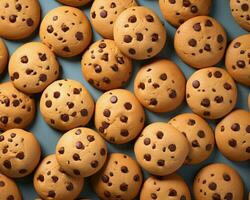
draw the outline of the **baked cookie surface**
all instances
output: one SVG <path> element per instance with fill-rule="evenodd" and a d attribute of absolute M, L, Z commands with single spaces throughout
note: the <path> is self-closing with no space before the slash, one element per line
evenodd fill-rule
<path fill-rule="evenodd" d="M 0 38 L 0 76 L 1 74 L 5 69 L 7 65 L 8 59 L 8 51 L 4 41 Z"/>
<path fill-rule="evenodd" d="M 64 5 L 72 6 L 76 7 L 83 6 L 93 1 L 94 0 L 56 0 L 59 1 L 61 3 L 66 4 Z"/>

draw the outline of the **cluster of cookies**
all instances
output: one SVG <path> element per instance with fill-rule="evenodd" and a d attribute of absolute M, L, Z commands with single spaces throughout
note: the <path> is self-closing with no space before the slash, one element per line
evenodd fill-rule
<path fill-rule="evenodd" d="M 188 187 L 183 178 L 175 172 L 182 166 L 198 164 L 208 159 L 216 145 L 223 155 L 233 161 L 250 161 L 250 112 L 242 109 L 233 110 L 237 102 L 237 86 L 235 81 L 250 87 L 250 34 L 239 36 L 227 47 L 227 36 L 223 26 L 215 19 L 208 16 L 213 0 L 159 0 L 160 9 L 165 19 L 177 28 L 174 40 L 174 49 L 183 62 L 197 69 L 187 81 L 180 67 L 171 60 L 163 59 L 154 60 L 140 68 L 134 80 L 134 93 L 122 88 L 130 79 L 133 69 L 132 60 L 146 60 L 154 57 L 163 49 L 167 40 L 166 30 L 159 17 L 153 10 L 140 5 L 134 0 L 94 0 L 90 10 L 90 23 L 84 12 L 76 7 L 88 4 L 92 0 L 57 0 L 68 6 L 60 6 L 47 13 L 40 23 L 40 6 L 38 0 L 1 0 L 0 5 L 0 36 L 6 39 L 15 40 L 27 38 L 40 26 L 39 33 L 41 42 L 30 42 L 21 46 L 8 58 L 8 51 L 3 41 L 0 39 L 0 74 L 8 64 L 10 82 L 0 83 L 0 128 L 3 132 L 0 136 L 0 200 L 22 200 L 21 194 L 16 184 L 9 178 L 22 178 L 34 172 L 33 184 L 38 196 L 45 200 L 72 200 L 78 197 L 84 185 L 84 178 L 89 177 L 94 190 L 102 200 L 133 200 L 140 192 L 140 200 L 166 200 L 170 199 L 191 200 L 191 195 Z M 243 200 L 244 192 L 243 182 L 237 171 L 225 164 L 213 163 L 201 169 L 194 180 L 193 191 L 195 200 Z M 34 134 L 25 130 L 33 121 L 36 111 L 34 94 L 41 93 L 40 104 L 40 111 L 47 124 L 63 133 L 56 146 L 55 153 L 47 156 L 40 163 L 41 153 L 40 145 Z M 83 78 L 91 85 L 104 93 L 95 101 L 83 84 L 75 80 L 65 79 L 57 80 L 60 75 L 60 68 L 56 56 L 68 58 L 84 53 L 81 61 Z M 250 2 L 246 0 L 230 0 L 232 14 L 241 27 L 250 30 Z M 178 114 L 167 122 L 155 122 L 145 126 L 146 117 L 144 109 L 157 113 L 174 111 L 186 101 L 193 113 Z M 125 154 L 108 152 L 106 141 L 113 144 L 124 144 L 135 140 L 134 149 L 136 160 Z M 92 28 L 104 38 L 91 44 L 92 38 Z M 214 131 L 205 119 L 220 120 Z M 141 167 L 152 175 L 144 183 Z M 216 66 L 225 55 L 226 70 Z M 85 127 L 93 117 L 95 129 Z M 250 109 L 250 95 L 248 101 Z"/>

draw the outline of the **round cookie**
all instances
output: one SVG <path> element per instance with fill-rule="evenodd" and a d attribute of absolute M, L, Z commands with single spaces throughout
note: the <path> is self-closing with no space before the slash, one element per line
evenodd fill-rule
<path fill-rule="evenodd" d="M 159 4 L 161 12 L 166 20 L 171 24 L 176 27 L 180 26 L 183 23 L 189 19 L 198 16 L 205 15 L 205 16 L 209 14 L 210 8 L 211 8 L 212 0 L 183 0 L 159 0 Z"/>
<path fill-rule="evenodd" d="M 242 1 L 236 0 L 230 0 L 230 4 L 231 12 L 236 22 L 244 29 L 248 31 L 250 31 L 250 14 L 249 16 L 250 10 L 250 1 L 248 0 L 240 0 Z"/>
<path fill-rule="evenodd" d="M 162 60 L 155 61 L 141 68 L 137 74 L 134 83 L 134 92 L 136 96 L 142 105 L 151 111 L 156 112 L 167 112 L 171 111 L 175 109 L 181 105 L 184 99 L 185 95 L 185 84 L 186 80 L 182 72 L 176 64 L 169 60 Z"/>
<path fill-rule="evenodd" d="M 0 173 L 0 187 L 1 199 L 5 200 L 21 200 L 22 198 L 20 191 L 16 183 L 12 180 L 6 176 Z"/>
<path fill-rule="evenodd" d="M 1 112 L 0 115 L 0 130 L 6 130 L 14 128 L 26 128 L 33 120 L 35 116 L 36 106 L 35 108 L 35 103 L 34 99 L 27 95 L 16 89 L 11 82 L 0 83 L 0 108 Z"/>
<path fill-rule="evenodd" d="M 135 6 L 127 9 L 120 14 L 117 18 L 114 25 L 114 39 L 119 49 L 127 56 L 137 60 L 142 60 L 151 58 L 160 52 L 164 46 L 166 41 L 166 30 L 164 26 L 161 22 L 160 19 L 155 12 L 148 8 L 140 6 Z"/>
<path fill-rule="evenodd" d="M 65 199 L 72 200 L 76 198 L 80 193 L 83 187 L 84 183 L 84 179 L 80 178 L 75 178 L 68 175 L 63 171 L 58 163 L 54 154 L 53 154 L 44 158 L 39 166 L 36 171 L 33 180 L 34 187 L 36 191 L 41 198 L 45 199 L 54 200 L 52 199 L 58 200 Z"/>
<path fill-rule="evenodd" d="M 123 144 L 128 142 L 136 138 L 144 126 L 145 114 L 143 108 L 137 99 L 130 91 L 122 89 L 112 90 L 107 92 L 100 96 L 96 103 L 95 114 L 95 126 L 99 133 L 108 141 L 112 143 L 119 144 Z"/>
<path fill-rule="evenodd" d="M 182 177 L 176 174 L 173 174 L 168 176 L 160 178 L 154 177 L 155 176 L 150 176 L 144 183 L 141 190 L 140 196 L 140 200 L 152 199 L 167 200 L 191 200 L 191 197 L 189 189 L 187 185 Z"/>
<path fill-rule="evenodd" d="M 70 6 L 78 7 L 81 6 L 85 5 L 91 2 L 93 0 L 56 0 L 63 4 Z"/>
<path fill-rule="evenodd" d="M 9 74 L 14 85 L 18 89 L 26 93 L 37 93 L 41 92 L 51 83 L 56 80 L 59 74 L 59 64 L 58 64 L 55 56 L 51 50 L 45 45 L 39 42 L 32 42 L 24 44 L 20 47 L 14 52 L 10 58 L 9 65 Z"/>
<path fill-rule="evenodd" d="M 6 66 L 7 66 L 8 58 L 8 51 L 4 42 L 0 37 L 0 74 L 4 71 Z"/>
<path fill-rule="evenodd" d="M 33 133 L 20 129 L 11 129 L 1 134 L 0 135 L 0 171 L 9 177 L 18 178 L 26 176 L 33 172 L 40 160 L 41 152 L 40 145 Z"/>
<path fill-rule="evenodd" d="M 197 115 L 192 113 L 184 113 L 176 116 L 168 122 L 185 135 L 189 143 L 190 149 L 189 153 L 186 159 L 186 163 L 191 164 L 197 164 L 202 162 L 206 160 L 211 154 L 213 150 L 215 141 L 213 131 L 206 121 L 204 119 Z"/>
<path fill-rule="evenodd" d="M 43 19 L 40 28 L 40 37 L 43 43 L 47 45 L 53 51 L 58 55 L 64 57 L 72 57 L 77 55 L 83 52 L 87 47 L 91 41 L 92 37 L 92 32 L 90 24 L 85 14 L 79 9 L 67 6 L 61 6 L 49 11 Z"/>
<path fill-rule="evenodd" d="M 103 168 L 96 174 L 91 178 L 91 183 L 94 190 L 97 194 L 102 200 L 114 200 L 121 199 L 132 200 L 136 197 L 140 190 L 143 179 L 142 173 L 140 168 L 136 162 L 132 158 L 127 155 L 118 153 L 114 153 L 109 155 L 107 160 Z"/>
<path fill-rule="evenodd" d="M 26 38 L 32 34 L 38 26 L 40 21 L 40 8 L 39 1 L 37 0 L 1 0 L 0 3 L 1 16 L 0 19 L 0 37 L 13 40 L 23 39 Z"/>
<path fill-rule="evenodd" d="M 239 174 L 234 169 L 229 166 L 225 164 L 219 163 L 214 163 L 216 164 L 211 164 L 205 167 L 198 172 L 194 181 L 193 188 L 194 196 L 196 200 L 217 200 L 221 199 L 234 200 L 243 200 L 244 188 L 243 183 Z"/>
<path fill-rule="evenodd" d="M 121 87 L 128 81 L 131 75 L 132 71 L 132 63 L 131 59 L 124 55 L 117 47 L 114 41 L 106 39 L 107 40 L 100 40 L 91 45 L 87 51 L 86 50 L 84 54 L 81 62 L 83 75 L 86 81 L 87 81 L 93 86 L 101 90 L 109 90 Z"/>
<path fill-rule="evenodd" d="M 173 126 L 169 124 L 160 122 L 156 122 L 151 124 L 144 128 L 140 136 L 137 140 L 135 144 L 134 149 L 135 155 L 138 162 L 145 170 L 154 175 L 163 176 L 174 173 L 176 171 L 182 166 L 189 152 L 189 145 L 187 140 L 184 135 L 180 132 Z"/>
<path fill-rule="evenodd" d="M 243 110 L 239 109 L 234 111 L 228 115 L 216 126 L 215 133 L 216 142 L 217 146 L 221 153 L 229 159 L 235 161 L 243 161 L 250 160 L 250 112 Z"/>
<path fill-rule="evenodd" d="M 100 0 L 95 0 L 92 5 L 91 8 L 90 13 L 90 17 L 93 27 L 97 33 L 98 32 L 103 38 L 113 39 L 113 31 L 114 23 L 119 15 L 125 10 L 130 7 L 137 6 L 136 0 L 131 0 L 127 1 L 121 0 L 104 0 L 106 1 Z"/>
<path fill-rule="evenodd" d="M 62 131 L 66 131 L 81 126 L 85 126 L 90 120 L 93 114 L 94 110 L 94 103 L 93 99 L 88 91 L 80 82 L 73 80 L 69 80 L 59 80 L 54 82 L 45 89 L 41 97 L 40 104 L 40 110 L 42 115 L 44 119 L 48 124 L 54 128 Z"/>
<path fill-rule="evenodd" d="M 237 81 L 248 86 L 250 86 L 250 34 L 246 34 L 241 36 L 240 36 L 232 41 L 230 45 L 227 50 L 226 54 L 225 63 L 227 70 L 232 77 Z"/>
<path fill-rule="evenodd" d="M 58 142 L 56 148 L 56 157 L 58 162 L 62 168 L 67 173 L 72 176 L 81 177 L 87 177 L 92 175 L 101 169 L 105 162 L 107 155 L 107 147 L 105 142 L 101 136 L 96 132 L 88 128 L 76 128 L 69 131 L 62 136 Z"/>
<path fill-rule="evenodd" d="M 211 67 L 209 68 L 201 69 L 192 74 L 187 82 L 186 89 L 186 98 L 188 105 L 192 110 L 195 113 L 205 118 L 210 119 L 217 119 L 222 117 L 229 113 L 234 107 L 236 103 L 237 99 L 237 89 L 236 85 L 234 81 L 231 77 L 224 69 L 216 67 Z"/>
<path fill-rule="evenodd" d="M 174 47 L 179 57 L 186 63 L 191 66 L 195 68 L 201 68 L 208 67 L 212 66 L 216 64 L 223 58 L 226 48 L 227 40 L 227 36 L 225 31 L 223 27 L 214 19 L 208 16 L 199 16 L 190 19 L 181 25 L 176 32 L 174 40 Z"/>

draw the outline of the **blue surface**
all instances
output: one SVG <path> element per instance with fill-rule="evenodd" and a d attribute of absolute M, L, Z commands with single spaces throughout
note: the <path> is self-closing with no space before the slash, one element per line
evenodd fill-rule
<path fill-rule="evenodd" d="M 216 149 L 213 153 L 209 160 L 198 165 L 190 166 L 183 166 L 179 172 L 185 178 L 191 190 L 193 178 L 200 168 L 210 163 L 219 162 L 226 163 L 235 168 L 239 172 L 243 179 L 245 184 L 245 190 L 246 194 L 245 199 L 247 199 L 247 192 L 250 192 L 250 161 L 239 163 L 232 162 L 228 160 L 223 156 Z M 34 133 L 42 145 L 43 156 L 53 153 L 57 142 L 61 134 L 48 126 L 42 118 L 38 108 L 37 110 L 37 114 L 33 124 L 28 129 Z M 247 32 L 240 28 L 234 21 L 230 13 L 229 0 L 214 0 L 211 15 L 216 18 L 219 22 L 223 24 L 227 32 L 230 41 L 234 38 Z M 58 58 L 62 68 L 61 78 L 65 78 L 74 79 L 82 82 L 89 90 L 96 100 L 101 93 L 89 85 L 83 78 L 81 74 L 80 63 L 81 55 L 73 59 L 68 59 Z M 191 68 L 183 63 L 177 56 L 174 51 L 172 43 L 175 31 L 175 28 L 171 27 L 168 23 L 164 21 L 165 26 L 168 32 L 168 39 L 166 47 L 163 50 L 158 57 L 171 59 L 179 65 L 187 79 L 195 70 Z M 34 190 L 32 183 L 33 174 L 28 177 L 23 179 L 17 180 L 17 182 L 21 189 L 24 200 L 32 200 L 38 197 Z M 177 114 L 184 112 L 190 112 L 190 109 L 185 105 L 184 105 L 176 111 L 171 113 L 159 114 L 154 114 L 146 111 L 147 117 L 147 124 L 157 121 L 163 121 L 165 122 Z M 239 90 L 237 108 L 242 108 L 247 109 L 247 97 L 250 91 L 250 89 L 239 84 L 238 85 Z M 134 157 L 133 151 L 133 143 L 125 145 L 109 145 L 109 152 L 124 152 Z M 7 44 L 10 54 L 19 46 L 26 42 L 34 40 L 39 41 L 38 33 L 26 40 L 17 42 L 7 41 Z M 54 0 L 40 0 L 43 16 L 50 10 L 60 5 Z M 158 0 L 138 0 L 139 4 L 149 7 L 157 12 L 162 19 L 163 20 L 162 16 L 159 10 Z M 81 197 L 89 198 L 94 200 L 98 199 L 90 187 L 87 179 L 86 183 L 83 191 Z M 134 71 L 133 76 L 130 82 L 127 86 L 128 89 L 132 90 L 133 86 L 133 82 L 136 72 L 143 62 L 134 62 Z M 9 80 L 8 74 L 6 73 L 0 79 L 0 83 Z M 83 9 L 88 16 L 89 14 L 89 7 L 84 7 Z M 94 40 L 100 39 L 100 35 L 96 34 L 94 36 Z M 36 96 L 37 101 L 37 105 L 39 105 L 39 95 Z M 216 122 L 210 122 L 213 128 Z M 221 64 L 217 66 L 223 66 L 223 62 Z M 146 178 L 148 176 L 144 173 Z"/>

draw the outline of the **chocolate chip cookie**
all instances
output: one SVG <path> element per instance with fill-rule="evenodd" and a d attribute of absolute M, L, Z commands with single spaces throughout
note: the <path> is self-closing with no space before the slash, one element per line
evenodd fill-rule
<path fill-rule="evenodd" d="M 114 153 L 109 155 L 107 160 L 103 168 L 96 174 L 91 178 L 91 183 L 94 190 L 101 199 L 105 200 L 124 199 L 129 200 L 133 200 L 138 194 L 142 184 L 143 178 L 140 167 L 138 165 L 132 158 L 127 155 L 118 153 Z"/>
<path fill-rule="evenodd" d="M 168 176 L 160 178 L 154 177 L 155 176 L 150 176 L 144 183 L 141 190 L 140 196 L 140 200 L 152 199 L 167 200 L 173 200 L 171 199 L 180 200 L 191 200 L 191 197 L 189 189 L 187 185 L 182 177 L 176 174 L 173 174 Z"/>
<path fill-rule="evenodd" d="M 197 164 L 202 162 L 206 160 L 211 154 L 213 150 L 215 141 L 213 131 L 206 121 L 197 115 L 192 113 L 184 113 L 176 116 L 168 122 L 172 125 L 185 135 L 189 143 L 190 149 L 189 153 L 186 159 L 186 163 L 191 164 Z"/>
<path fill-rule="evenodd" d="M 58 55 L 64 57 L 72 57 L 77 55 L 83 52 L 87 47 L 91 41 L 92 37 L 92 32 L 90 24 L 85 14 L 79 9 L 67 6 L 61 6 L 49 11 L 43 19 L 40 28 L 40 39 L 53 51 Z"/>
<path fill-rule="evenodd" d="M 154 175 L 163 176 L 173 173 L 182 166 L 189 152 L 189 145 L 187 140 L 184 135 L 180 132 L 173 126 L 169 124 L 160 122 L 156 122 L 151 124 L 144 128 L 140 136 L 137 140 L 135 144 L 134 149 L 135 155 L 138 162 L 145 170 Z"/>
<path fill-rule="evenodd" d="M 82 70 L 85 80 L 89 82 L 93 86 L 101 90 L 109 90 L 122 87 L 129 79 L 131 75 L 132 71 L 132 63 L 131 59 L 124 55 L 118 48 L 113 40 L 104 39 L 106 40 L 100 40 L 91 45 L 89 49 L 84 53 L 81 64 L 82 64 Z"/>
<path fill-rule="evenodd" d="M 28 175 L 34 170 L 38 163 L 40 159 L 41 152 L 40 145 L 38 141 L 33 134 L 33 133 L 25 131 L 21 129 L 11 129 L 1 134 L 0 135 L 0 171 L 6 175 L 10 177 L 17 178 L 23 177 Z"/>
<path fill-rule="evenodd" d="M 0 111 L 1 109 L 0 116 L 0 130 L 6 130 L 14 128 L 24 128 L 28 126 L 33 120 L 35 116 L 35 109 L 36 111 L 35 103 L 34 99 L 27 95 L 16 89 L 11 82 L 0 83 Z M 18 74 L 14 74 L 14 76 L 18 77 Z"/>
<path fill-rule="evenodd" d="M 234 111 L 225 117 L 217 126 L 215 131 L 215 135 L 217 146 L 222 154 L 226 156 L 228 158 L 234 161 L 243 161 L 250 160 L 250 112 L 240 109 Z"/>
<path fill-rule="evenodd" d="M 231 77 L 224 69 L 216 67 L 211 67 L 209 68 L 201 69 L 192 74 L 187 82 L 186 89 L 186 99 L 189 106 L 193 112 L 205 118 L 212 119 L 217 119 L 222 117 L 229 113 L 234 107 L 236 103 L 237 99 L 237 89 L 236 85 Z"/>
<path fill-rule="evenodd" d="M 59 74 L 59 65 L 53 53 L 47 46 L 42 43 L 38 42 L 31 42 L 23 45 L 16 50 L 12 55 L 10 59 L 9 66 L 9 74 L 14 85 L 18 89 L 26 93 L 37 93 L 41 92 L 51 83 L 56 80 Z"/>
<path fill-rule="evenodd" d="M 107 155 L 107 147 L 102 137 L 96 132 L 88 128 L 76 128 L 69 131 L 62 136 L 58 142 L 56 148 L 56 156 L 59 163 L 62 168 L 70 175 L 77 177 L 87 177 L 92 175 L 101 169 L 105 162 Z"/>
<path fill-rule="evenodd" d="M 117 18 L 122 12 L 128 8 L 133 6 L 137 6 L 136 0 L 125 0 L 127 1 L 121 0 L 104 0 L 106 1 L 100 0 L 95 0 L 92 5 L 91 8 L 90 13 L 90 17 L 93 27 L 97 33 L 98 32 L 103 38 L 113 39 L 113 31 L 114 23 Z"/>
<path fill-rule="evenodd" d="M 164 26 L 161 22 L 160 19 L 155 12 L 148 8 L 141 6 L 135 6 L 127 9 L 120 14 L 117 18 L 114 25 L 114 39 L 119 49 L 127 56 L 137 60 L 142 60 L 151 58 L 160 52 L 164 46 L 166 41 L 166 30 Z"/>
<path fill-rule="evenodd" d="M 190 19 L 181 25 L 176 32 L 174 40 L 174 47 L 179 57 L 186 63 L 191 66 L 195 68 L 201 68 L 208 67 L 212 66 L 216 64 L 223 58 L 226 47 L 227 42 L 227 38 L 226 33 L 223 27 L 215 19 L 208 16 L 199 16 Z"/>
<path fill-rule="evenodd" d="M 13 40 L 23 39 L 31 35 L 35 30 L 38 26 L 40 21 L 40 8 L 39 1 L 37 0 L 1 0 L 0 3 L 0 14 L 1 12 L 0 21 L 0 37 Z"/>
<path fill-rule="evenodd" d="M 226 54 L 225 63 L 227 70 L 232 77 L 237 81 L 248 86 L 250 86 L 250 34 L 247 34 L 240 36 L 233 40 L 227 50 Z"/>
<path fill-rule="evenodd" d="M 4 71 L 7 65 L 8 59 L 8 51 L 4 42 L 0 37 L 0 74 Z"/>
<path fill-rule="evenodd" d="M 84 183 L 84 179 L 80 178 L 75 178 L 68 175 L 63 171 L 58 163 L 54 154 L 53 154 L 44 158 L 39 166 L 36 171 L 33 179 L 34 187 L 39 196 L 44 199 L 56 200 L 63 199 L 75 199 L 80 193 L 83 187 Z"/>
<path fill-rule="evenodd" d="M 94 0 L 56 0 L 63 4 L 70 6 L 78 7 L 81 6 L 85 5 L 93 1 Z"/>
<path fill-rule="evenodd" d="M 95 126 L 99 133 L 108 141 L 112 143 L 119 144 L 126 143 L 136 138 L 144 126 L 145 116 L 143 108 L 137 99 L 130 91 L 122 89 L 112 90 L 107 92 L 100 96 L 96 103 L 95 118 Z"/>
<path fill-rule="evenodd" d="M 171 24 L 176 27 L 180 26 L 183 23 L 189 19 L 198 16 L 205 15 L 205 16 L 209 14 L 210 8 L 211 8 L 212 0 L 163 0 L 159 0 L 159 3 L 161 11 L 165 19 Z"/>
<path fill-rule="evenodd" d="M 243 183 L 239 174 L 234 169 L 229 166 L 225 164 L 217 163 L 213 164 L 211 164 L 207 166 L 200 170 L 195 179 L 194 182 L 193 186 L 194 196 L 196 200 L 218 200 L 222 199 L 229 200 L 243 200 L 244 188 Z"/>
<path fill-rule="evenodd" d="M 142 105 L 148 109 L 154 112 L 167 112 L 172 111 L 181 105 L 184 99 L 185 95 L 185 84 L 186 80 L 182 72 L 176 64 L 169 60 L 161 60 L 155 61 L 147 65 L 142 67 L 137 74 L 134 83 L 134 91 L 136 96 Z"/>

